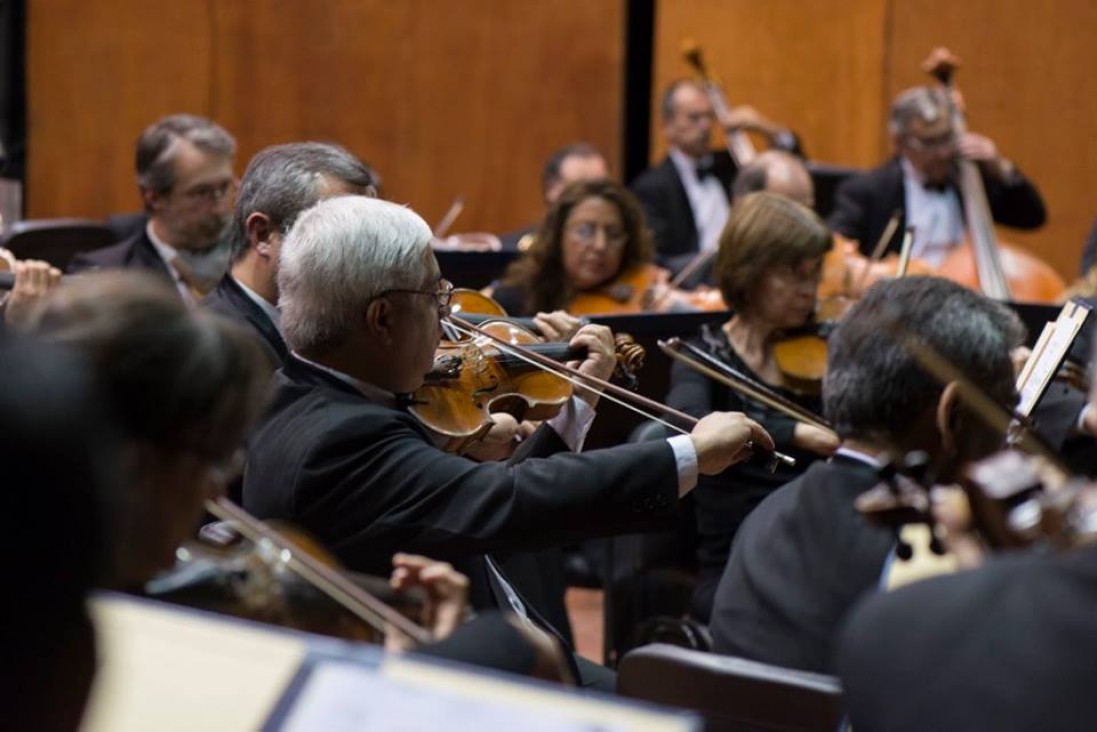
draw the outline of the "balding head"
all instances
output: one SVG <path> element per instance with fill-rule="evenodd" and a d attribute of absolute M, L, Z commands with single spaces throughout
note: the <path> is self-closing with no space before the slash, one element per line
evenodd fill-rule
<path fill-rule="evenodd" d="M 804 165 L 795 157 L 787 152 L 771 150 L 762 153 L 738 173 L 733 188 L 733 196 L 736 200 L 749 193 L 765 191 L 784 196 L 810 208 L 814 207 L 814 190 L 811 178 Z"/>

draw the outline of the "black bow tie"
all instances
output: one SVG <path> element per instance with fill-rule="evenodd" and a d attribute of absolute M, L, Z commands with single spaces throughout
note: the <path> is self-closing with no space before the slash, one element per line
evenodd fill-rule
<path fill-rule="evenodd" d="M 928 192 L 943 193 L 950 189 L 947 181 L 944 182 L 927 182 L 923 183 L 923 188 Z"/>
<path fill-rule="evenodd" d="M 706 159 L 697 164 L 696 169 L 697 181 L 702 182 L 709 176 L 715 176 L 715 167 L 712 159 Z"/>

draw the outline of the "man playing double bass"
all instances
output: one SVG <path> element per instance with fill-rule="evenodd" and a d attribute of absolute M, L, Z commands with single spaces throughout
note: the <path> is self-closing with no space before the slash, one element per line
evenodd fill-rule
<path fill-rule="evenodd" d="M 957 159 L 963 157 L 977 162 L 994 222 L 1021 229 L 1038 229 L 1046 220 L 1045 204 L 1036 188 L 1011 161 L 1002 155 L 991 138 L 971 132 L 955 137 L 947 91 L 938 88 L 918 87 L 902 92 L 893 103 L 888 124 L 896 155 L 884 165 L 845 181 L 836 192 L 836 206 L 827 222 L 834 231 L 858 242 L 863 253 L 870 254 L 895 211 L 903 214 L 897 232 L 912 224 L 915 228 L 912 255 L 936 267 L 945 259 L 951 248 L 964 238 L 965 221 L 957 177 Z M 894 236 L 887 251 L 898 251 L 902 236 Z"/>

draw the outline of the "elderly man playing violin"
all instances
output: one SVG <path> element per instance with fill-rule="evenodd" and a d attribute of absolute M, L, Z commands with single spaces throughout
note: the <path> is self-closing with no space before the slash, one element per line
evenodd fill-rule
<path fill-rule="evenodd" d="M 658 529 L 674 521 L 677 499 L 692 490 L 699 474 L 717 473 L 749 455 L 751 443 L 770 451 L 774 443 L 758 425 L 741 414 L 716 413 L 699 421 L 690 435 L 578 454 L 600 394 L 583 388 L 556 417 L 543 424 L 508 463 L 480 463 L 436 449 L 430 432 L 402 407 L 432 369 L 450 293 L 430 248 L 431 230 L 419 216 L 403 206 L 357 196 L 324 200 L 301 216 L 282 245 L 279 276 L 283 332 L 292 355 L 275 379 L 272 406 L 252 437 L 244 483 L 244 505 L 259 517 L 292 519 L 311 531 L 353 570 L 378 572 L 380 560 L 397 551 L 412 551 L 452 561 L 470 577 L 473 605 L 509 609 L 532 624 L 545 625 L 509 583 L 490 554 L 527 551 L 593 537 Z M 569 345 L 589 351 L 578 372 L 608 378 L 615 364 L 610 332 L 590 324 L 580 329 Z M 591 663 L 576 661 L 578 677 L 588 684 L 611 689 L 611 674 Z"/>

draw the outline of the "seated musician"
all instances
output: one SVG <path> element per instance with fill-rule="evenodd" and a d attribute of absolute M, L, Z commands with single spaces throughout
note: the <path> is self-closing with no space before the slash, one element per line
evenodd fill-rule
<path fill-rule="evenodd" d="M 697 252 L 716 248 L 720 234 L 728 217 L 730 189 L 736 173 L 735 163 L 726 151 L 711 150 L 711 134 L 717 122 L 725 128 L 758 132 L 767 137 L 774 148 L 800 154 L 800 145 L 797 137 L 787 129 L 767 119 L 750 107 L 742 106 L 731 109 L 729 118 L 717 120 L 713 106 L 703 88 L 692 80 L 677 80 L 663 92 L 661 108 L 662 131 L 669 150 L 665 159 L 636 178 L 630 186 L 640 201 L 653 232 L 658 263 L 677 273 Z"/>
<path fill-rule="evenodd" d="M 956 161 L 960 156 L 976 162 L 985 188 L 991 214 L 996 223 L 1022 229 L 1036 229 L 1046 221 L 1045 206 L 1037 189 L 1008 158 L 1004 157 L 990 138 L 970 131 L 955 139 L 947 93 L 939 88 L 918 87 L 902 92 L 892 104 L 888 126 L 896 154 L 884 165 L 842 183 L 836 192 L 835 208 L 827 222 L 837 233 L 858 242 L 863 253 L 869 255 L 896 210 L 903 212 L 898 232 L 911 225 L 915 226 L 912 255 L 937 267 L 955 245 L 964 239 L 965 221 L 958 186 Z M 901 236 L 895 236 L 887 251 L 898 252 Z"/>
<path fill-rule="evenodd" d="M 851 611 L 837 640 L 836 667 L 842 679 L 843 695 L 855 730 L 899 732 L 930 729 L 940 732 L 979 729 L 1013 732 L 1025 730 L 1070 730 L 1088 728 L 1097 709 L 1092 690 L 1093 662 L 1097 649 L 1097 629 L 1092 611 L 1097 589 L 1097 544 L 1080 541 L 1081 546 L 1058 551 L 1016 550 L 985 558 L 982 541 L 959 515 L 937 517 L 949 528 L 945 538 L 951 550 L 976 569 L 913 584 L 888 593 L 868 597 Z M 1092 533 L 1092 524 L 1079 521 L 1073 528 Z"/>
<path fill-rule="evenodd" d="M 580 314 L 642 312 L 655 302 L 661 310 L 683 307 L 694 309 L 678 292 L 666 290 L 668 273 L 652 263 L 652 250 L 642 211 L 634 196 L 622 186 L 609 180 L 579 182 L 567 187 L 549 210 L 533 244 L 522 257 L 511 265 L 498 283 L 487 291 L 512 315 L 527 315 L 561 309 Z"/>
<path fill-rule="evenodd" d="M 322 199 L 337 195 L 376 195 L 374 172 L 351 153 L 336 145 L 313 142 L 301 142 L 269 147 L 256 154 L 249 163 L 240 184 L 231 231 L 232 261 L 230 270 L 202 303 L 206 308 L 246 325 L 255 332 L 279 366 L 288 355 L 279 327 L 277 276 L 278 252 L 281 241 L 300 213 Z"/>
<path fill-rule="evenodd" d="M 574 182 L 606 179 L 610 177 L 609 167 L 604 157 L 598 149 L 589 143 L 578 142 L 567 145 L 553 152 L 544 164 L 541 180 L 542 196 L 546 213 L 556 201 L 565 188 Z M 536 239 L 538 224 L 532 224 L 521 229 L 501 235 L 500 239 L 502 248 L 509 251 L 526 251 Z"/>
<path fill-rule="evenodd" d="M 67 383 L 55 387 L 55 400 L 66 397 L 64 430 L 57 439 L 80 429 L 78 440 L 94 453 L 65 462 L 52 461 L 34 468 L 42 479 L 63 470 L 84 471 L 75 477 L 90 480 L 90 468 L 105 468 L 107 477 L 128 476 L 119 496 L 97 499 L 95 507 L 110 510 L 103 522 L 113 528 L 114 536 L 97 538 L 111 554 L 99 582 L 141 594 L 147 581 L 175 564 L 176 548 L 195 531 L 205 499 L 219 494 L 237 445 L 262 402 L 270 367 L 258 344 L 242 327 L 209 313 L 188 310 L 162 281 L 137 273 L 101 273 L 71 281 L 34 306 L 28 318 L 36 340 L 65 347 L 77 365 L 90 369 L 89 383 L 96 387 L 106 413 L 91 427 L 84 418 L 83 403 L 71 397 Z M 393 583 L 397 588 L 422 587 L 427 598 L 422 615 L 437 643 L 415 649 L 423 653 L 520 673 L 542 673 L 548 658 L 539 648 L 541 640 L 522 625 L 497 615 L 485 615 L 464 626 L 468 580 L 444 563 L 402 554 L 393 557 Z M 74 496 L 56 520 L 81 515 L 81 528 L 65 535 L 78 538 L 93 529 L 89 511 L 71 511 L 93 496 Z M 126 451 L 126 465 L 103 445 L 115 432 L 105 427 L 112 423 Z M 40 422 L 56 421 L 58 405 L 44 395 L 40 407 Z M 12 385 L 34 386 L 32 377 L 12 368 Z M 46 384 L 60 367 L 37 366 Z M 82 547 L 81 558 L 95 558 L 94 546 Z M 16 439 L 4 442 L 13 449 L 31 450 Z M 83 564 L 69 563 L 73 573 L 86 571 Z M 13 476 L 21 475 L 21 463 L 12 462 Z M 48 490 L 26 492 L 47 499 Z M 67 575 L 59 570 L 48 575 L 51 580 Z M 82 660 L 73 655 L 65 664 Z"/>
<path fill-rule="evenodd" d="M 811 210 L 783 196 L 765 192 L 749 194 L 737 201 L 723 233 L 715 272 L 723 297 L 735 313 L 727 322 L 704 326 L 695 344 L 745 375 L 772 388 L 778 394 L 818 414 L 822 412 L 820 397 L 790 389 L 773 355 L 773 337 L 782 331 L 802 326 L 811 318 L 824 254 L 831 246 L 830 232 Z M 765 427 L 781 450 L 798 458 L 796 467 L 779 466 L 773 473 L 755 461 L 744 462 L 720 475 L 701 478 L 694 493 L 698 539 L 699 581 L 694 591 L 693 614 L 704 622 L 708 620 L 717 583 L 726 563 L 734 535 L 743 519 L 768 494 L 804 471 L 814 458 L 829 456 L 838 445 L 834 434 L 785 416 L 714 381 L 677 361 L 672 368 L 668 404 L 698 417 L 715 410 L 743 411 Z"/>
<path fill-rule="evenodd" d="M 959 401 L 955 382 L 943 386 L 920 367 L 895 334 L 897 328 L 922 341 L 1001 404 L 1012 406 L 1016 398 L 1010 352 L 1024 336 L 1017 316 L 1002 305 L 946 280 L 926 277 L 909 277 L 877 283 L 851 310 L 830 337 L 827 369 L 823 387 L 825 415 L 843 442 L 830 460 L 813 464 L 803 475 L 769 495 L 742 523 L 717 590 L 710 626 L 716 652 L 809 671 L 832 672 L 833 643 L 841 620 L 859 597 L 880 585 L 894 547 L 892 532 L 868 524 L 852 507 L 856 497 L 879 482 L 881 466 L 919 449 L 930 457 L 932 474 L 947 484 L 963 464 L 997 449 L 1002 440 Z"/>
<path fill-rule="evenodd" d="M 138 140 L 135 157 L 137 180 L 145 210 L 149 218 L 147 225 L 131 237 L 115 245 L 77 255 L 68 266 L 70 272 L 98 269 L 134 268 L 149 270 L 174 283 L 182 299 L 190 305 L 195 304 L 220 281 L 229 264 L 230 246 L 226 236 L 235 190 L 233 167 L 236 143 L 230 134 L 211 120 L 186 114 L 166 116 L 144 130 Z"/>
<path fill-rule="evenodd" d="M 508 463 L 479 463 L 438 450 L 426 428 L 400 407 L 432 368 L 450 292 L 430 248 L 430 228 L 406 207 L 367 198 L 343 197 L 321 202 L 300 217 L 281 247 L 279 275 L 283 333 L 293 355 L 276 377 L 272 408 L 252 436 L 244 485 L 244 505 L 259 517 L 291 519 L 315 535 L 354 571 L 384 570 L 380 559 L 398 551 L 413 551 L 459 563 L 472 582 L 474 605 L 511 608 L 531 622 L 539 621 L 486 554 L 530 550 L 604 535 L 658 529 L 673 521 L 678 498 L 693 489 L 697 474 L 718 473 L 746 455 L 748 440 L 772 450 L 770 436 L 742 414 L 713 414 L 701 420 L 690 435 L 579 454 L 599 394 L 585 388 L 531 437 Z M 589 352 L 578 371 L 607 378 L 614 367 L 611 334 L 601 325 L 582 327 L 570 343 Z M 610 689 L 613 680 L 586 661 L 580 678 Z"/>

